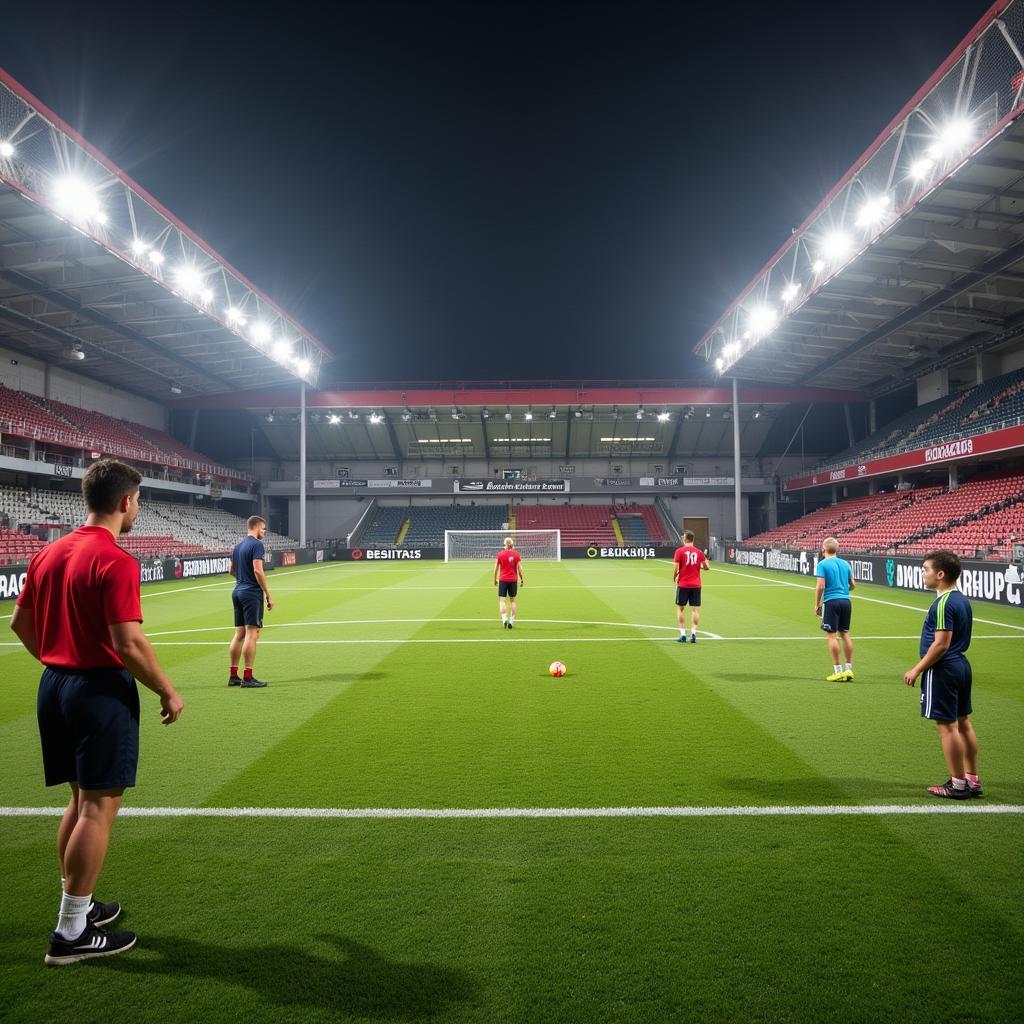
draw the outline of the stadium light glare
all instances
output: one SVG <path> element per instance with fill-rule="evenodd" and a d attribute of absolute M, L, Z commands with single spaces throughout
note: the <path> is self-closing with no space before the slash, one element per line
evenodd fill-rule
<path fill-rule="evenodd" d="M 712 416 L 712 411 L 710 407 L 708 407 L 705 412 L 705 418 L 709 420 Z"/>
<path fill-rule="evenodd" d="M 175 271 L 174 276 L 177 283 L 182 290 L 188 294 L 200 293 L 204 288 L 202 273 L 194 265 L 188 264 L 182 264 Z"/>
<path fill-rule="evenodd" d="M 504 415 L 505 420 L 507 421 L 511 421 L 512 419 L 512 414 L 510 411 L 506 411 Z"/>
<path fill-rule="evenodd" d="M 668 422 L 670 419 L 670 413 L 667 411 L 662 411 L 657 414 L 657 418 L 658 422 Z"/>
<path fill-rule="evenodd" d="M 716 368 L 720 374 L 724 370 L 725 364 L 724 358 L 720 357 L 716 359 Z"/>
<path fill-rule="evenodd" d="M 920 180 L 926 177 L 935 164 L 934 160 L 927 156 L 919 158 L 912 162 L 909 171 L 910 177 L 916 180 Z"/>
<path fill-rule="evenodd" d="M 971 121 L 965 118 L 955 118 L 942 125 L 936 135 L 935 143 L 927 151 L 929 156 L 940 156 L 949 157 L 961 152 L 968 147 L 973 140 L 975 133 L 974 127 Z"/>
<path fill-rule="evenodd" d="M 584 412 L 580 409 L 576 409 L 574 413 L 575 418 L 582 418 Z"/>
<path fill-rule="evenodd" d="M 158 250 L 153 249 L 148 254 L 148 260 L 155 266 L 160 266 L 164 261 L 164 255 Z"/>
<path fill-rule="evenodd" d="M 10 159 L 14 156 L 15 150 L 13 145 L 7 140 L 0 141 L 0 158 Z"/>
<path fill-rule="evenodd" d="M 403 422 L 407 423 L 411 421 L 412 417 L 412 413 L 407 410 L 401 414 L 401 418 Z"/>
<path fill-rule="evenodd" d="M 489 418 L 490 414 L 488 408 L 483 408 L 481 411 L 481 417 L 485 420 Z"/>
<path fill-rule="evenodd" d="M 619 443 L 652 442 L 656 440 L 654 437 L 649 437 L 609 436 L 607 437 L 601 437 L 600 441 L 604 443 Z"/>
<path fill-rule="evenodd" d="M 131 243 L 131 249 L 133 254 L 138 258 L 144 258 L 149 251 L 149 247 L 142 239 L 134 238 Z"/>
<path fill-rule="evenodd" d="M 208 287 L 205 287 L 200 290 L 199 295 L 200 299 L 205 303 L 210 303 L 214 299 L 214 291 Z"/>
<path fill-rule="evenodd" d="M 636 418 L 638 421 L 643 420 L 645 413 L 643 407 L 639 407 L 636 413 Z"/>
<path fill-rule="evenodd" d="M 753 419 L 757 420 L 762 416 L 762 411 L 759 407 L 753 411 Z"/>
<path fill-rule="evenodd" d="M 291 343 L 285 339 L 279 339 L 273 344 L 272 353 L 273 357 L 280 361 L 287 360 L 291 355 Z"/>
<path fill-rule="evenodd" d="M 725 345 L 722 350 L 722 354 L 725 359 L 731 359 L 740 352 L 740 344 L 736 342 L 732 342 Z"/>
<path fill-rule="evenodd" d="M 334 425 L 338 425 L 341 421 L 341 417 L 336 414 L 331 414 L 328 419 L 329 424 Z"/>
<path fill-rule="evenodd" d="M 532 411 L 527 411 L 524 416 L 525 421 L 532 421 L 533 417 Z"/>
<path fill-rule="evenodd" d="M 557 411 L 553 406 L 548 415 L 549 420 L 553 420 L 557 418 Z"/>
<path fill-rule="evenodd" d="M 103 223 L 100 218 L 105 216 L 95 189 L 84 180 L 75 176 L 68 176 L 57 181 L 53 188 L 53 198 L 58 212 L 72 220 L 81 223 L 93 221 Z"/>
<path fill-rule="evenodd" d="M 296 369 L 301 376 L 305 377 L 310 371 L 311 365 L 308 359 L 300 358 L 296 364 Z"/>
<path fill-rule="evenodd" d="M 778 323 L 778 312 L 771 307 L 764 305 L 750 310 L 748 317 L 749 332 L 756 337 L 765 335 L 771 332 Z M 738 350 L 739 346 L 737 344 L 734 349 Z"/>
<path fill-rule="evenodd" d="M 800 290 L 800 286 L 797 282 L 789 281 L 781 292 L 781 298 L 783 302 L 789 302 L 796 297 Z"/>
<path fill-rule="evenodd" d="M 819 257 L 812 262 L 812 271 L 816 274 L 820 274 L 825 270 L 826 266 L 825 260 Z"/>
<path fill-rule="evenodd" d="M 885 219 L 891 200 L 890 196 L 886 194 L 880 194 L 866 199 L 860 209 L 855 222 L 856 226 L 863 228 L 874 227 Z"/>
<path fill-rule="evenodd" d="M 229 307 L 226 311 L 226 317 L 229 323 L 239 328 L 243 328 L 247 325 L 247 320 L 241 310 L 236 307 Z"/>
<path fill-rule="evenodd" d="M 260 346 L 264 346 L 269 342 L 271 335 L 271 330 L 269 326 L 262 322 L 257 322 L 252 325 L 250 333 L 253 341 Z"/>
<path fill-rule="evenodd" d="M 374 425 L 377 425 L 383 422 L 384 417 L 380 414 L 375 412 L 371 412 L 369 416 L 369 422 Z"/>
<path fill-rule="evenodd" d="M 849 234 L 841 230 L 835 230 L 828 233 L 823 240 L 821 254 L 827 264 L 836 264 L 849 255 L 853 248 L 853 242 Z"/>

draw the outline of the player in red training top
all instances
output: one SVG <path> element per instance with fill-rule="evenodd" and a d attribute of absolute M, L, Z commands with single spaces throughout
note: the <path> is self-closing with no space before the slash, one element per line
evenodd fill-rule
<path fill-rule="evenodd" d="M 697 630 L 700 618 L 701 592 L 701 572 L 709 567 L 707 559 L 703 551 L 694 545 L 695 534 L 687 530 L 683 535 L 684 545 L 675 551 L 673 578 L 676 588 L 676 603 L 680 633 L 677 642 L 686 643 L 685 606 L 690 605 L 690 635 L 689 642 L 694 645 L 697 641 Z"/>
<path fill-rule="evenodd" d="M 512 629 L 516 618 L 516 599 L 518 586 L 524 584 L 520 554 L 514 550 L 512 537 L 507 537 L 504 541 L 504 549 L 497 555 L 494 570 L 494 584 L 498 587 L 499 607 L 503 628 Z M 510 600 L 510 614 L 506 614 L 506 594 Z"/>

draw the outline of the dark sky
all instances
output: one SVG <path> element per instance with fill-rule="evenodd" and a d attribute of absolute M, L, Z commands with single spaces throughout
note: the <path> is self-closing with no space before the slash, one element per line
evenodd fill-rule
<path fill-rule="evenodd" d="M 695 342 L 989 7 L 982 0 L 814 3 L 631 3 L 286 3 L 238 5 L 48 3 L 4 11 L 0 63 L 335 351 L 323 383 L 381 380 L 692 378 L 706 371 L 689 353 Z"/>

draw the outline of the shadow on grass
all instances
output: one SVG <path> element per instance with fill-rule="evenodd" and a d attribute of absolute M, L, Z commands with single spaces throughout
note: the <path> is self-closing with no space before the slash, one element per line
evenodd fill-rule
<path fill-rule="evenodd" d="M 724 778 L 719 781 L 722 788 L 743 793 L 758 801 L 774 805 L 831 804 L 880 804 L 925 794 L 925 786 L 917 782 L 903 782 L 891 780 L 840 778 L 768 779 L 761 777 Z"/>
<path fill-rule="evenodd" d="M 775 681 L 785 682 L 804 681 L 790 674 L 776 674 L 765 672 L 733 673 L 722 672 L 714 672 L 714 679 L 730 682 L 745 683 L 776 682 Z"/>
<path fill-rule="evenodd" d="M 400 1020 L 435 1016 L 452 1003 L 468 1001 L 478 988 L 463 971 L 427 963 L 391 961 L 364 944 L 340 936 L 314 935 L 310 948 L 278 944 L 256 945 L 208 945 L 177 936 L 142 936 L 136 951 L 95 964 L 126 975 L 165 975 L 215 981 L 250 989 L 267 1004 L 281 1006 L 307 1006 L 357 1016 Z M 316 943 L 334 947 L 331 953 L 316 949 Z"/>
<path fill-rule="evenodd" d="M 312 683 L 337 683 L 344 684 L 383 679 L 388 677 L 390 673 L 379 671 L 371 671 L 367 672 L 335 672 L 301 676 L 286 675 L 279 677 L 278 685 L 283 686 Z"/>

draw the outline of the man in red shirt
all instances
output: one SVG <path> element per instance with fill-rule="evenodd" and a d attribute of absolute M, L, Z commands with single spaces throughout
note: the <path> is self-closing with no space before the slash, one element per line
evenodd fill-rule
<path fill-rule="evenodd" d="M 696 535 L 689 531 L 683 533 L 684 544 L 675 551 L 673 579 L 676 586 L 676 599 L 678 622 L 680 633 L 677 642 L 686 643 L 685 609 L 688 604 L 690 608 L 690 644 L 697 643 L 697 629 L 700 621 L 701 591 L 701 572 L 709 567 L 705 554 L 693 544 Z"/>
<path fill-rule="evenodd" d="M 524 585 L 520 554 L 514 550 L 512 537 L 507 537 L 504 541 L 504 549 L 497 555 L 494 570 L 494 584 L 498 586 L 499 606 L 503 628 L 512 629 L 516 618 L 516 600 L 518 585 Z M 510 614 L 506 615 L 506 594 L 510 601 Z"/>
<path fill-rule="evenodd" d="M 159 695 L 163 724 L 176 722 L 184 705 L 141 629 L 140 564 L 117 544 L 117 536 L 130 530 L 139 510 L 139 472 L 110 458 L 90 465 L 81 485 L 88 513 L 85 525 L 41 550 L 31 561 L 10 625 L 28 652 L 46 666 L 40 681 L 37 709 L 46 785 L 71 784 L 71 797 L 60 824 L 57 838 L 63 893 L 57 922 L 44 962 L 55 966 L 122 952 L 134 946 L 137 937 L 130 931 L 104 932 L 100 927 L 119 916 L 120 904 L 94 902 L 92 895 L 104 862 L 112 824 L 120 808 L 124 789 L 135 785 L 138 755 L 139 701 L 135 678 Z"/>

